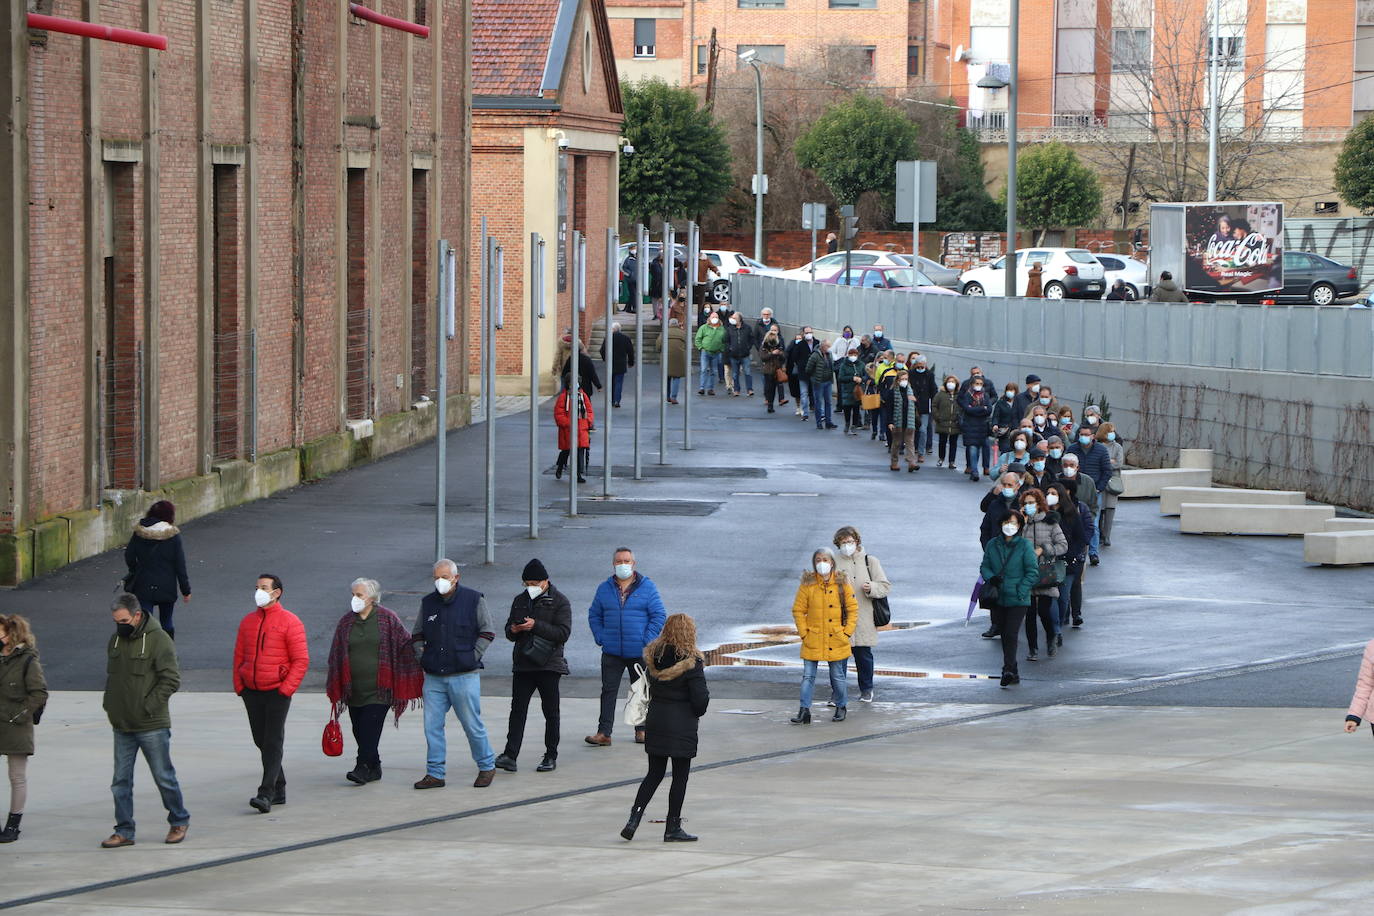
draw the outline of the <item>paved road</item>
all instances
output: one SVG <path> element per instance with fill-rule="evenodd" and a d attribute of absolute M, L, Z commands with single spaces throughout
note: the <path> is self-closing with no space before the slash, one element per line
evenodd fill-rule
<path fill-rule="evenodd" d="M 997 646 L 978 637 L 986 617 L 962 622 L 979 557 L 977 503 L 985 488 L 928 461 L 919 474 L 890 473 L 880 446 L 801 422 L 788 407 L 768 416 L 759 397 L 694 399 L 693 450 L 680 449 L 682 407 L 671 407 L 666 467 L 658 466 L 657 403 L 644 411 L 644 481 L 615 477 L 613 501 L 598 501 L 599 478 L 583 488 L 580 518 L 566 518 L 566 483 L 541 475 L 541 538 L 527 539 L 528 415 L 498 418 L 498 546 L 496 566 L 482 566 L 483 427 L 456 430 L 450 437 L 448 552 L 463 565 L 464 581 L 483 590 L 499 611 L 519 589 L 519 569 L 538 555 L 581 613 L 620 543 L 636 547 L 642 571 L 657 580 L 671 608 L 697 616 L 703 645 L 747 641 L 755 627 L 788 623 L 796 580 L 814 546 L 828 542 L 838 525 L 856 524 L 895 582 L 894 619 L 917 626 L 883 635 L 878 664 L 911 672 L 992 675 L 1001 667 Z M 1338 707 L 1348 691 L 1354 655 L 1371 633 L 1370 570 L 1310 568 L 1302 563 L 1299 539 L 1185 536 L 1148 501 L 1122 502 L 1112 547 L 1089 579 L 1085 629 L 1066 634 L 1066 648 L 1057 659 L 1024 664 L 1016 702 L 1089 698 L 1183 673 L 1205 673 L 1280 661 L 1277 667 L 1227 683 L 1201 680 L 1169 688 L 1171 703 Z M 346 609 L 349 582 L 358 575 L 380 579 L 386 604 L 409 618 L 428 584 L 433 538 L 433 448 L 429 445 L 254 504 L 190 522 L 184 526 L 195 598 L 177 610 L 180 653 L 189 689 L 223 690 L 236 621 L 249 609 L 256 574 L 275 571 L 286 580 L 284 603 L 305 618 L 316 663 L 306 686 L 318 689 L 332 624 Z M 119 553 L 111 551 L 0 596 L 0 606 L 34 617 L 51 678 L 59 689 L 99 689 L 108 596 L 123 568 Z M 883 698 L 960 703 L 1007 702 L 1007 693 L 986 680 L 889 677 L 878 685 Z M 736 695 L 788 696 L 796 686 L 796 668 L 740 667 L 714 668 L 711 677 Z M 574 696 L 593 693 L 597 651 L 585 627 L 577 629 L 569 648 Z M 614 416 L 616 466 L 630 464 L 629 394 Z M 555 433 L 548 404 L 541 411 L 541 466 L 551 466 Z M 750 654 L 793 663 L 796 649 L 788 647 Z M 508 653 L 492 652 L 492 674 L 508 671 Z M 1297 664 L 1335 652 L 1335 662 Z M 1133 702 L 1128 694 L 1088 702 Z M 600 431 L 595 433 L 594 461 L 600 466 Z"/>

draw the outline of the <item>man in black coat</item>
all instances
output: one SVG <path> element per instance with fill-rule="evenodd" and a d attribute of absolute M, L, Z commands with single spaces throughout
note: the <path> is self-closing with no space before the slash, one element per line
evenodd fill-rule
<path fill-rule="evenodd" d="M 925 454 L 932 453 L 934 423 L 931 416 L 933 409 L 933 400 L 937 392 L 937 383 L 933 373 L 929 370 L 927 359 L 923 356 L 917 356 L 912 365 L 909 377 L 911 388 L 917 399 L 917 407 L 922 419 L 923 430 L 917 432 L 917 450 L 924 449 Z"/>
<path fill-rule="evenodd" d="M 539 692 L 545 723 L 545 752 L 536 772 L 555 770 L 560 733 L 559 678 L 569 674 L 563 648 L 571 634 L 572 620 L 570 600 L 550 583 L 548 572 L 539 559 L 531 559 L 522 572 L 525 588 L 514 598 L 504 632 L 512 643 L 512 699 L 505 749 L 495 760 L 495 767 L 514 773 L 523 740 L 529 702 L 535 690 Z"/>
<path fill-rule="evenodd" d="M 579 342 L 576 347 L 577 351 L 580 388 L 590 397 L 595 390 L 599 390 L 603 387 L 594 363 Z M 571 356 L 569 356 L 561 370 L 561 381 L 564 388 L 569 387 Z"/>
<path fill-rule="evenodd" d="M 611 336 L 612 348 L 610 366 L 610 371 L 612 386 L 612 405 L 616 408 L 620 407 L 624 381 L 627 370 L 635 366 L 635 355 L 633 343 L 629 337 L 623 333 L 619 321 L 611 324 Z M 606 340 L 603 338 L 600 350 L 600 357 L 604 364 L 607 358 Z"/>
<path fill-rule="evenodd" d="M 663 318 L 663 290 L 662 286 L 663 280 L 663 258 L 661 250 L 659 255 L 649 263 L 648 274 L 649 287 L 648 294 L 653 304 L 656 318 Z"/>
<path fill-rule="evenodd" d="M 1025 384 L 1013 400 L 1013 407 L 1015 414 L 1018 419 L 1025 417 L 1029 412 L 1032 406 L 1036 401 L 1041 385 L 1041 378 L 1035 374 L 1028 374 L 1025 378 Z"/>
<path fill-rule="evenodd" d="M 803 420 L 808 418 L 807 407 L 811 402 L 811 384 L 806 368 L 811 356 L 820 347 L 810 326 L 805 326 L 801 328 L 802 340 L 794 341 L 787 349 L 786 370 L 791 378 L 798 379 L 803 391 L 797 405 L 796 412 Z"/>

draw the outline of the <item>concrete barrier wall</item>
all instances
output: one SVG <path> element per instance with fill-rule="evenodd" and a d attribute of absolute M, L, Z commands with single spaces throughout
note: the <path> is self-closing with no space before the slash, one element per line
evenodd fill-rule
<path fill-rule="evenodd" d="M 785 326 L 808 324 L 831 336 L 848 323 L 861 334 L 882 322 L 890 339 L 924 353 L 938 371 L 964 376 L 977 363 L 995 383 L 1021 382 L 1030 371 L 1043 376 L 1060 400 L 1080 410 L 1087 395 L 1105 399 L 1127 445 L 1129 462 L 1140 467 L 1174 467 L 1183 448 L 1213 448 L 1216 483 L 1263 489 L 1301 490 L 1320 502 L 1374 511 L 1374 311 L 1334 307 L 1277 307 L 956 297 L 859 289 L 747 275 L 735 278 L 736 306 L 752 317 L 767 304 Z"/>

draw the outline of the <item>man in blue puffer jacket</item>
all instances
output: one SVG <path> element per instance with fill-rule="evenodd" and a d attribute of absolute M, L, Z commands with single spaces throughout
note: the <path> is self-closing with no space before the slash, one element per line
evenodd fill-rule
<path fill-rule="evenodd" d="M 587 745 L 610 746 L 617 697 L 623 674 L 628 670 L 631 683 L 638 679 L 633 666 L 640 663 L 644 647 L 659 635 L 666 618 L 666 611 L 658 590 L 652 581 L 636 571 L 633 550 L 622 546 L 613 553 L 614 575 L 599 585 L 589 610 L 589 624 L 597 644 L 602 648 L 601 667 L 602 686 L 599 721 L 596 733 L 585 738 Z M 635 741 L 643 744 L 643 729 L 637 727 Z"/>

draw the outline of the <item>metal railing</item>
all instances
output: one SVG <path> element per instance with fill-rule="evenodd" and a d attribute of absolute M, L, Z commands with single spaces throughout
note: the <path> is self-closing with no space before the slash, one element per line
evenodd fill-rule
<path fill-rule="evenodd" d="M 736 275 L 733 290 L 738 308 L 750 316 L 769 306 L 781 323 L 791 326 L 809 325 L 832 332 L 848 324 L 857 328 L 883 324 L 890 339 L 993 353 L 1024 353 L 1029 348 L 1048 357 L 1339 376 L 1361 379 L 1374 378 L 1374 309 L 1352 309 L 1346 306 L 1282 306 L 1037 299 L 943 295 L 850 287 L 752 275 Z"/>

